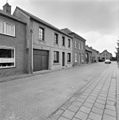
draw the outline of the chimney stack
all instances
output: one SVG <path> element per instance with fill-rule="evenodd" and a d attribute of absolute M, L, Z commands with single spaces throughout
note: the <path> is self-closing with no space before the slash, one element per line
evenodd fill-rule
<path fill-rule="evenodd" d="M 11 14 L 11 4 L 10 6 L 7 2 L 3 7 L 3 11 L 6 13 Z"/>

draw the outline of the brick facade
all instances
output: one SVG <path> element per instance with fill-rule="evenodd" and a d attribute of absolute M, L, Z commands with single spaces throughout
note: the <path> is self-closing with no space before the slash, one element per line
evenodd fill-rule
<path fill-rule="evenodd" d="M 15 66 L 13 67 L 0 68 L 0 77 L 2 77 L 12 75 L 20 74 L 25 73 L 27 72 L 26 67 L 26 54 L 27 56 L 26 49 L 26 27 L 25 23 L 21 22 L 15 18 L 11 15 L 9 15 L 1 11 L 0 12 L 0 20 L 4 22 L 8 22 L 7 23 L 15 25 L 15 36 L 11 36 L 4 34 L 0 33 L 0 47 L 4 47 L 3 46 L 7 48 L 14 48 L 15 52 Z"/>

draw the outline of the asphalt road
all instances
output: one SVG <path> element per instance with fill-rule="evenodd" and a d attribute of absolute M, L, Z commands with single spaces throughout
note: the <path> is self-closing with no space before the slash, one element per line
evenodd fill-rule
<path fill-rule="evenodd" d="M 0 83 L 0 120 L 41 120 L 46 118 L 59 107 L 72 96 L 75 92 L 80 90 L 88 83 L 97 79 L 102 74 L 107 70 L 112 69 L 111 65 L 112 67 L 113 65 L 113 69 L 117 69 L 116 63 L 109 64 L 99 63 L 93 63 L 95 64 L 84 65 L 77 67 L 69 69 L 53 72 L 41 75 L 37 75 L 32 77 L 24 78 L 6 82 Z"/>

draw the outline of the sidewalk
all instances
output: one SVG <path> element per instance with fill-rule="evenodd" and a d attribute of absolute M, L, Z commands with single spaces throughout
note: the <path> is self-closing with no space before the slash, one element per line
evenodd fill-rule
<path fill-rule="evenodd" d="M 119 120 L 119 72 L 118 68 L 116 69 L 106 71 L 97 79 L 92 81 L 87 85 L 80 91 L 78 91 L 67 101 L 59 108 L 53 113 L 48 117 L 48 120 Z"/>

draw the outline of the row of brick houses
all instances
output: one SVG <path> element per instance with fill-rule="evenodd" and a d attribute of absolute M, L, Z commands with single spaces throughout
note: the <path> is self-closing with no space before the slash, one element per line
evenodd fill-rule
<path fill-rule="evenodd" d="M 100 55 L 99 51 L 96 50 L 91 47 L 90 47 L 86 45 L 85 48 L 86 61 L 85 59 L 86 63 L 94 63 L 99 61 Z"/>
<path fill-rule="evenodd" d="M 95 50 L 91 49 L 91 51 L 86 49 L 85 44 L 86 40 L 80 36 L 76 33 L 66 28 L 61 30 L 50 24 L 33 15 L 18 7 L 17 6 L 12 16 L 11 13 L 11 6 L 7 3 L 3 6 L 3 10 L 0 10 L 0 77 L 19 74 L 28 73 L 30 74 L 37 71 L 46 70 L 52 70 L 65 68 L 74 66 L 86 63 L 95 61 L 96 62 L 98 61 L 96 57 L 98 52 Z M 88 56 L 88 52 L 90 52 L 91 56 Z M 88 58 L 91 57 L 91 59 L 87 61 Z"/>

